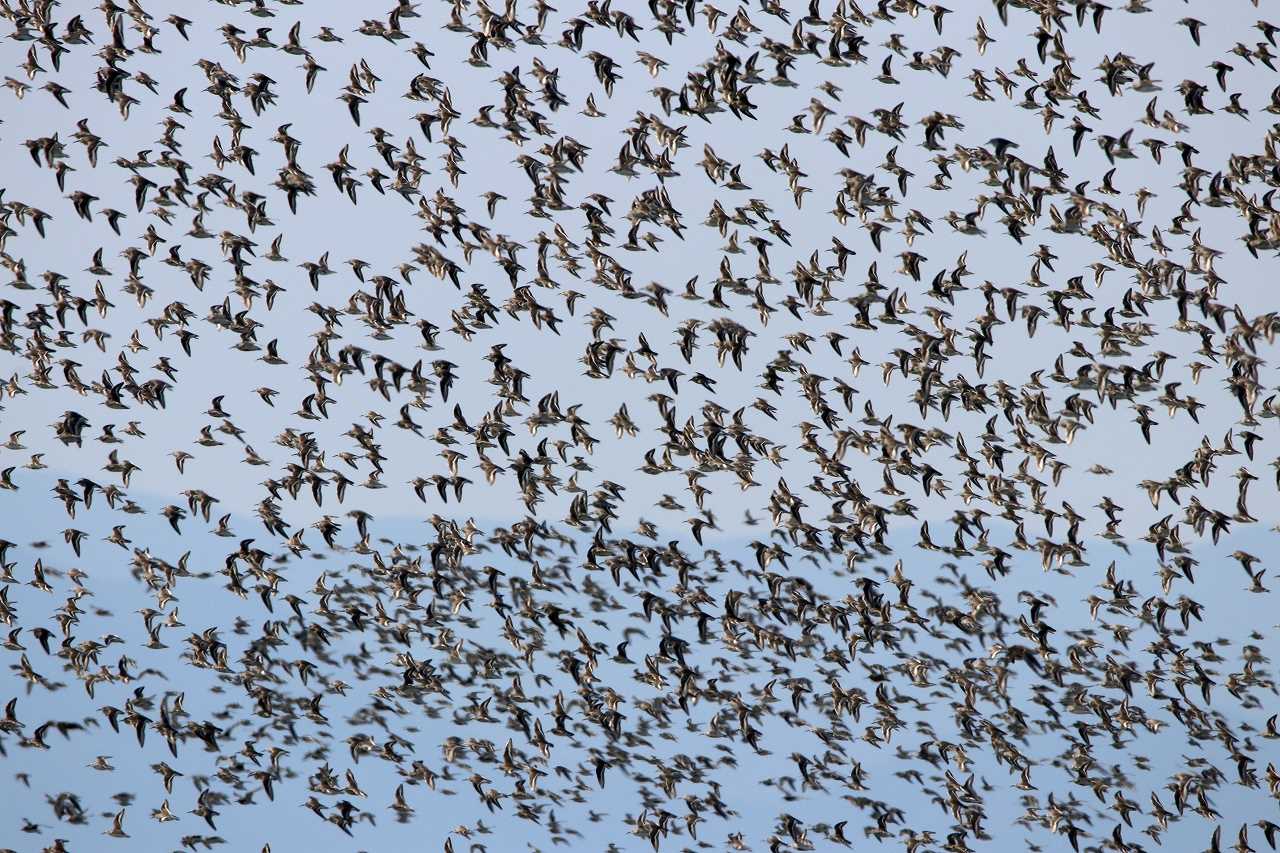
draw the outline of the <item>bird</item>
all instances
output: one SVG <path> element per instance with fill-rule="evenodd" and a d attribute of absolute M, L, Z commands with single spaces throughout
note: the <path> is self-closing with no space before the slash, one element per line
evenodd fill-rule
<path fill-rule="evenodd" d="M 178 15 L 139 0 L 87 9 L 42 2 L 3 4 L 5 178 L 0 193 L 0 406 L 9 440 L 0 444 L 0 653 L 10 674 L 0 729 L 13 828 L 55 850 L 96 849 L 125 838 L 126 812 L 149 808 L 148 847 L 269 850 L 312 835 L 368 849 L 496 847 L 485 837 L 523 839 L 530 848 L 806 850 L 863 843 L 909 850 L 1114 849 L 1275 846 L 1274 621 L 1270 604 L 1280 391 L 1271 370 L 1280 321 L 1267 287 L 1280 244 L 1280 166 L 1274 24 L 1226 9 L 1126 2 L 943 4 L 915 0 L 628 4 L 598 0 L 425 4 L 224 3 Z"/>

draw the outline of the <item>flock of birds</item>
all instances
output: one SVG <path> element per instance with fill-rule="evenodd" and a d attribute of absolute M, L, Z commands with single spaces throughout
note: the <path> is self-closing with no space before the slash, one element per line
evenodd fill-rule
<path fill-rule="evenodd" d="M 765 0 L 723 9 L 706 0 L 574 3 L 405 0 L 382 13 L 293 0 L 223 0 L 191 6 L 3 0 L 0 361 L 0 621 L 3 625 L 0 846 L 12 850 L 331 849 L 814 850 L 1260 851 L 1280 845 L 1280 700 L 1271 666 L 1280 394 L 1269 359 L 1279 329 L 1280 25 L 1257 19 L 1257 2 L 1142 0 L 1005 0 L 944 6 L 919 0 Z"/>

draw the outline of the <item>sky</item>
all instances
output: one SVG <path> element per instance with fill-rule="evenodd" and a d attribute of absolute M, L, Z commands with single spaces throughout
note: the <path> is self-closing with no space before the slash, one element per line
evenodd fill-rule
<path fill-rule="evenodd" d="M 515 52 L 492 52 L 489 68 L 466 64 L 468 41 L 444 28 L 449 4 L 421 4 L 418 17 L 401 21 L 413 37 L 395 45 L 353 32 L 371 12 L 358 5 L 268 5 L 274 17 L 255 18 L 247 6 L 147 7 L 157 23 L 174 11 L 194 19 L 186 42 L 168 25 L 158 25 L 160 54 L 131 56 L 128 69 L 159 80 L 156 96 L 132 85 L 139 99 L 126 122 L 91 84 L 100 61 L 91 50 L 73 50 L 54 75 L 69 88 L 66 110 L 44 91 L 0 95 L 0 146 L 7 152 L 3 195 L 52 215 L 41 240 L 28 225 L 7 239 L 3 251 L 24 261 L 33 282 L 46 270 L 61 272 L 75 293 L 90 294 L 99 279 L 116 309 L 89 324 L 111 335 L 103 353 L 82 344 L 69 354 L 84 381 L 107 370 L 141 318 L 155 317 L 168 302 L 185 302 L 198 318 L 191 324 L 198 336 L 188 359 L 171 333 L 128 358 L 148 377 L 167 355 L 181 373 L 162 411 L 113 411 L 69 388 L 35 389 L 3 401 L 0 429 L 22 431 L 22 450 L 0 450 L 0 466 L 20 465 L 41 452 L 49 468 L 13 471 L 18 491 L 0 492 L 1 536 L 16 543 L 6 558 L 28 580 L 36 558 L 48 569 L 88 571 L 93 596 L 78 631 L 84 638 L 110 632 L 126 645 L 104 651 L 104 664 L 126 649 L 135 671 L 155 668 L 148 691 L 185 694 L 185 707 L 199 720 L 224 707 L 232 688 L 210 672 L 180 662 L 181 636 L 214 626 L 238 654 L 249 632 L 274 617 L 254 595 L 241 601 L 218 576 L 227 551 L 243 537 L 256 537 L 259 547 L 282 552 L 253 515 L 266 476 L 277 476 L 291 454 L 271 440 L 285 428 L 313 431 L 322 448 L 351 449 L 343 434 L 371 408 L 395 417 L 391 408 L 354 375 L 331 393 L 337 398 L 329 419 L 305 422 L 292 412 L 312 389 L 300 367 L 319 320 L 305 310 L 313 301 L 341 305 L 355 286 L 346 258 L 364 258 L 372 270 L 395 277 L 413 245 L 430 241 L 412 203 L 360 187 L 358 205 L 337 191 L 324 168 L 346 144 L 358 173 L 382 163 L 368 131 L 377 126 L 403 149 L 411 138 L 430 173 L 422 182 L 424 196 L 441 188 L 484 221 L 482 192 L 506 195 L 489 226 L 523 244 L 522 262 L 532 270 L 538 233 L 555 224 L 527 216 L 529 183 L 515 157 L 536 152 L 540 139 L 516 151 L 498 132 L 471 122 L 501 96 L 498 75 L 518 66 L 531 85 L 534 58 L 560 70 L 560 86 L 571 103 L 553 115 L 556 131 L 590 147 L 585 175 L 569 176 L 573 203 L 596 191 L 614 199 L 612 222 L 621 244 L 630 198 L 659 184 L 652 176 L 625 178 L 608 170 L 636 111 L 659 111 L 650 90 L 660 85 L 678 88 L 685 72 L 716 49 L 702 19 L 671 46 L 646 32 L 643 46 L 602 27 L 588 30 L 589 48 L 617 57 L 622 78 L 609 98 L 597 82 L 584 52 L 519 45 Z M 1252 119 L 1185 116 L 1177 82 L 1194 78 L 1211 86 L 1211 104 L 1226 103 L 1206 66 L 1236 43 L 1263 37 L 1252 25 L 1261 13 L 1249 3 L 1171 4 L 1149 14 L 1122 14 L 1119 7 L 1106 14 L 1101 38 L 1068 27 L 1068 45 L 1077 75 L 1099 77 L 1098 61 L 1123 50 L 1139 64 L 1153 63 L 1160 90 L 1109 98 L 1102 82 L 1087 82 L 1098 116 L 1079 154 L 1072 154 L 1070 109 L 1047 136 L 1039 112 L 1021 108 L 992 85 L 994 102 L 976 102 L 971 71 L 1012 73 L 1023 56 L 1039 72 L 1029 37 L 1037 22 L 1018 8 L 1004 27 L 994 7 L 957 8 L 945 19 L 944 36 L 935 32 L 927 12 L 870 29 L 864 50 L 872 62 L 847 69 L 801 62 L 790 75 L 795 86 L 759 84 L 751 90 L 758 107 L 754 123 L 718 115 L 708 124 L 695 117 L 663 116 L 673 126 L 684 125 L 690 147 L 664 186 L 684 216 L 684 240 L 664 232 L 658 251 L 610 252 L 631 271 L 633 284 L 657 282 L 672 290 L 670 316 L 552 268 L 561 286 L 588 292 L 574 317 L 558 293 L 538 291 L 563 321 L 559 335 L 506 316 L 468 342 L 448 330 L 465 296 L 422 269 L 404 287 L 408 310 L 442 327 L 439 353 L 422 351 L 411 326 L 374 341 L 354 316 L 342 317 L 347 340 L 411 366 L 418 359 L 455 361 L 459 378 L 447 402 L 413 414 L 427 436 L 454 420 L 454 404 L 473 422 L 496 402 L 484 357 L 494 343 L 530 374 L 524 393 L 530 400 L 557 393 L 562 409 L 577 403 L 599 444 L 580 480 L 589 490 L 608 479 L 626 486 L 615 530 L 629 534 L 643 518 L 660 526 L 659 541 L 677 540 L 698 554 L 684 519 L 695 513 L 683 474 L 640 473 L 644 453 L 662 440 L 657 409 L 644 398 L 665 388 L 616 375 L 606 381 L 585 377 L 580 359 L 589 336 L 585 313 L 596 305 L 613 317 L 605 334 L 634 349 L 642 332 L 665 361 L 687 372 L 676 397 L 679 424 L 713 398 L 731 411 L 764 394 L 756 385 L 789 334 L 813 334 L 812 352 L 799 354 L 808 370 L 855 387 L 854 411 L 841 414 L 860 429 L 864 402 L 898 422 L 921 422 L 902 376 L 883 382 L 881 365 L 906 343 L 891 324 L 869 332 L 846 327 L 854 313 L 844 305 L 832 317 L 792 318 L 784 309 L 762 322 L 742 299 L 733 303 L 732 317 L 755 332 L 741 371 L 717 368 L 706 332 L 692 366 L 672 360 L 678 325 L 715 316 L 706 305 L 676 298 L 694 274 L 706 296 L 727 241 L 702 221 L 715 199 L 728 208 L 762 198 L 792 231 L 792 246 L 769 246 L 772 272 L 782 280 L 814 250 L 828 251 L 833 235 L 856 251 L 840 296 L 854 296 L 873 262 L 886 289 L 900 288 L 913 308 L 930 304 L 919 285 L 900 273 L 898 254 L 910 248 L 925 255 L 925 281 L 966 253 L 970 288 L 947 307 L 958 329 L 982 310 L 981 281 L 1042 296 L 1027 282 L 1037 242 L 1046 242 L 1059 259 L 1040 275 L 1055 286 L 1083 274 L 1101 313 L 1132 284 L 1122 269 L 1095 288 L 1089 267 L 1099 250 L 1083 239 L 1040 232 L 1020 246 L 1000 232 L 993 205 L 981 237 L 950 233 L 944 217 L 973 209 L 982 173 L 952 167 L 951 189 L 929 191 L 932 156 L 915 121 L 936 108 L 962 117 L 946 139 L 973 148 L 995 137 L 1017 140 L 1021 157 L 1039 164 L 1049 146 L 1074 179 L 1097 182 L 1110 165 L 1095 138 L 1131 127 L 1152 97 L 1187 124 L 1198 164 L 1222 164 L 1238 148 L 1257 152 L 1270 124 L 1264 112 L 1275 72 L 1239 61 L 1230 74 L 1228 92 L 1242 92 Z M 1137 483 L 1170 476 L 1206 438 L 1215 445 L 1238 430 L 1239 407 L 1208 369 L 1201 384 L 1192 384 L 1186 366 L 1198 358 L 1196 335 L 1168 333 L 1169 303 L 1151 305 L 1157 347 L 1190 393 L 1206 404 L 1196 423 L 1161 410 L 1148 446 L 1128 412 L 1099 410 L 1096 424 L 1052 451 L 1071 468 L 1050 493 L 1087 517 L 1088 565 L 1068 572 L 1043 571 L 1037 553 L 1015 555 L 1015 574 L 997 586 L 1011 614 L 1021 588 L 1053 596 L 1059 636 L 1096 625 L 1086 603 L 1112 560 L 1149 595 L 1158 593 L 1153 548 L 1139 537 L 1176 506 L 1153 507 Z M 243 81 L 256 71 L 272 78 L 278 101 L 256 117 L 246 98 L 237 98 L 256 175 L 233 163 L 219 171 L 240 189 L 269 196 L 270 224 L 249 233 L 242 214 L 210 201 L 205 227 L 214 234 L 228 228 L 257 242 L 257 257 L 247 273 L 285 288 L 269 312 L 259 302 L 260 342 L 276 338 L 287 366 L 258 361 L 259 354 L 233 350 L 234 337 L 201 320 L 229 291 L 229 270 L 215 240 L 185 235 L 192 212 L 179 209 L 172 227 L 135 210 L 124 172 L 110 163 L 148 148 L 157 157 L 161 122 L 174 91 L 186 87 L 191 115 L 181 115 L 183 155 L 197 173 L 216 169 L 208 154 L 227 134 L 197 60 L 214 59 Z M 164 798 L 149 765 L 170 759 L 162 738 L 149 736 L 144 747 L 102 724 L 39 753 L 5 742 L 7 772 L 27 775 L 31 785 L 15 784 L 12 809 L 0 810 L 0 846 L 32 850 L 63 836 L 74 849 L 178 849 L 191 821 L 159 825 L 146 816 Z M 473 794 L 464 776 L 432 796 L 419 787 L 409 789 L 418 819 L 401 825 L 386 808 L 399 781 L 390 767 L 365 757 L 354 767 L 378 821 L 349 839 L 300 807 L 308 793 L 304 777 L 281 779 L 272 802 L 224 807 L 216 832 L 230 848 L 397 850 L 441 845 L 453 827 L 483 820 L 494 832 L 454 842 L 455 850 L 476 841 L 491 849 L 551 849 L 554 832 L 506 813 L 491 816 Z M 329 495 L 323 508 L 306 498 L 281 502 L 284 520 L 297 527 L 360 506 L 375 518 L 375 540 L 421 546 L 433 537 L 428 516 L 474 520 L 482 530 L 508 524 L 526 514 L 509 475 L 488 487 L 477 469 L 461 504 L 420 503 L 407 483 L 446 470 L 438 446 L 388 423 L 377 434 L 388 461 L 384 490 L 353 487 L 341 507 Z M 754 755 L 740 742 L 719 744 L 705 732 L 714 710 L 702 704 L 643 750 L 669 763 L 676 754 L 730 756 L 738 763 L 712 774 L 724 780 L 735 827 L 766 850 L 783 810 L 810 824 L 855 817 L 839 790 L 785 795 L 777 785 L 733 784 L 797 774 L 789 755 L 820 750 L 811 731 L 766 718 L 767 755 Z M 1240 456 L 1261 478 L 1252 492 L 1259 521 L 1238 527 L 1216 547 L 1193 542 L 1199 582 L 1189 592 L 1206 606 L 1185 639 L 1246 641 L 1275 620 L 1269 597 L 1246 593 L 1247 579 L 1229 555 L 1237 547 L 1259 556 L 1265 566 L 1274 556 L 1274 472 Z M 769 541 L 766 528 L 747 526 L 745 510 L 767 522 L 767 495 L 781 477 L 798 493 L 816 474 L 808 455 L 796 447 L 797 424 L 815 417 L 788 376 L 776 423 L 747 408 L 750 429 L 787 447 L 777 468 L 761 462 L 754 475 L 762 487 L 742 492 L 728 474 L 710 475 L 716 526 L 704 543 L 737 560 L 752 564 L 752 541 Z M 147 436 L 118 446 L 140 468 L 126 491 L 148 513 L 124 516 L 99 499 L 71 522 L 50 490 L 59 478 L 104 482 L 107 446 L 63 447 L 47 426 L 65 410 L 81 411 L 91 421 L 86 436 L 140 418 Z M 899 218 L 915 207 L 932 218 L 934 231 L 910 245 L 888 233 L 879 252 L 855 218 L 840 226 L 829 214 L 842 167 L 867 173 L 895 161 L 914 173 Z M 102 541 L 118 523 L 135 545 L 173 563 L 189 551 L 191 565 L 216 574 L 183 581 L 176 606 L 186 627 L 167 632 L 169 649 L 149 649 L 137 609 L 156 604 L 129 570 L 130 552 Z M 1019 319 L 1000 329 L 991 359 L 980 378 L 970 359 L 956 356 L 950 366 L 972 382 L 1023 382 L 1077 342 L 1096 350 L 1096 335 L 1042 321 L 1033 338 Z M 1249 316 L 1274 309 L 1267 272 L 1275 258 L 1253 259 L 1237 245 L 1240 221 L 1232 208 L 1197 207 L 1203 241 L 1224 251 L 1214 269 L 1226 281 L 1221 298 Z M 583 836 L 563 838 L 569 850 L 648 849 L 648 840 L 626 834 L 625 816 L 639 813 L 636 781 L 623 780 L 555 810 Z M 840 100 L 821 95 L 837 115 L 870 118 L 874 110 L 904 103 L 910 127 L 898 144 L 874 131 L 845 158 L 820 136 L 785 130 L 825 80 L 841 86 Z M 25 631 L 23 643 L 36 670 L 68 685 L 60 690 L 26 692 L 15 674 L 8 695 L 17 695 L 22 719 L 81 719 L 105 704 L 122 705 L 137 684 L 101 684 L 92 698 Z M 917 485 L 897 482 L 910 492 L 916 515 L 892 518 L 893 554 L 858 566 L 857 573 L 890 569 L 900 556 L 909 574 L 941 597 L 956 593 L 930 580 L 948 558 L 915 548 L 920 522 L 930 521 L 935 542 L 948 540 L 955 499 L 921 496 Z M 464 171 L 455 189 L 444 175 L 440 141 L 428 142 L 411 116 L 419 107 L 400 96 L 423 69 L 406 48 L 419 38 L 435 53 L 427 73 L 445 81 L 460 115 L 450 132 L 464 144 Z M 1174 142 L 1170 132 L 1140 126 L 1134 132 L 1136 159 L 1122 161 L 1113 178 L 1122 194 L 1146 187 L 1157 193 L 1139 217 L 1130 196 L 1118 196 L 1132 220 L 1166 224 L 1182 205 L 1176 186 L 1182 165 L 1173 149 L 1157 164 L 1136 144 L 1145 134 Z M 241 65 L 223 43 L 218 28 L 226 22 L 251 32 L 262 25 L 279 44 L 295 20 L 324 69 L 309 95 L 298 56 L 255 48 Z M 897 778 L 892 745 L 857 744 L 877 796 L 949 826 L 912 779 Z M 66 142 L 82 117 L 107 142 L 97 169 L 68 141 L 67 193 L 58 190 L 53 173 L 29 158 L 24 141 L 57 133 Z M 330 552 L 312 530 L 306 539 L 315 551 L 281 569 L 289 590 L 308 591 L 320 572 L 363 583 L 369 557 L 345 550 Z M 962 52 L 948 77 L 910 69 L 894 56 L 899 84 L 872 80 L 888 49 L 882 43 L 897 31 L 913 51 L 950 43 Z M 413 726 L 418 758 L 440 769 L 440 743 L 453 734 L 503 740 L 492 726 L 410 713 L 393 728 Z M 287 123 L 317 196 L 303 199 L 294 215 L 269 184 L 284 157 L 270 135 Z M 144 309 L 121 290 L 129 268 L 121 253 L 152 224 L 169 241 L 143 263 L 154 298 Z M 184 489 L 202 489 L 219 499 L 213 518 L 229 513 L 233 538 L 210 536 L 213 525 L 192 516 L 180 535 L 157 515 L 168 504 L 185 505 Z M 194 446 L 214 395 L 270 467 L 245 466 L 240 441 Z M 381 79 L 356 128 L 338 97 L 349 67 L 364 60 Z M 10 584 L 9 596 L 25 626 L 49 619 L 69 587 L 63 576 L 55 594 Z M 1235 823 L 1274 811 L 1263 792 L 1227 787 L 1214 803 L 1233 833 Z M 838 558 L 831 567 L 792 562 L 792 572 L 837 601 L 856 589 Z M 769 171 L 757 155 L 787 143 L 811 190 L 798 211 L 783 175 Z M 1152 767 L 1143 778 L 1162 779 L 1179 767 L 1181 745 L 1165 734 L 1142 734 Z M 748 190 L 717 188 L 696 164 L 708 144 L 718 156 L 741 166 Z M 80 221 L 67 197 L 74 186 L 127 213 L 116 237 L 100 215 Z M 462 280 L 481 283 L 496 304 L 511 295 L 504 271 L 480 250 Z M 91 816 L 86 827 L 55 824 L 45 794 L 74 789 Z M 175 245 L 184 259 L 198 257 L 215 268 L 203 293 L 160 259 Z M 1222 464 L 1208 487 L 1196 491 L 1204 505 L 1232 510 L 1235 465 Z M 1015 791 L 1003 791 L 987 816 L 998 850 L 1021 808 Z M 338 731 L 368 698 L 354 675 L 349 696 L 326 699 L 326 713 Z M 130 842 L 103 839 L 114 793 L 128 790 Z M 1104 496 L 1124 506 L 1127 549 L 1101 539 Z M 334 672 L 358 672 L 368 657 L 351 635 L 337 635 Z M 1205 842 L 1213 826 L 1194 817 L 1176 825 L 1166 837 L 1178 849 Z M 953 411 L 943 428 L 967 436 L 972 451 L 990 415 Z M 619 614 L 600 613 L 590 633 L 612 649 L 632 620 Z M 844 460 L 867 491 L 881 487 L 881 464 L 854 451 Z M 501 620 L 479 615 L 468 641 L 502 647 Z M 335 273 L 313 291 L 298 265 L 327 253 Z M 181 750 L 187 777 L 214 772 L 210 757 L 189 740 Z M 907 723 L 951 722 L 942 699 L 926 710 L 902 706 Z M 619 690 L 647 689 L 630 680 L 632 667 L 603 662 L 600 674 Z M 538 514 L 557 524 L 570 511 L 568 492 L 546 498 Z M 0 57 L 15 77 L 31 43 L 8 39 Z M 513 449 L 568 436 L 563 428 L 531 434 L 518 423 Z M 640 434 L 615 438 L 609 420 L 624 402 Z M 1207 20 L 1199 46 L 1172 22 L 1185 13 Z M 183 814 L 196 806 L 189 778 L 169 796 L 173 811 Z M 656 78 L 631 59 L 642 48 L 670 63 Z M 995 786 L 1007 786 L 1006 773 L 981 754 L 975 769 Z M 4 294 L 27 311 L 48 294 L 7 287 Z M 969 39 L 980 14 L 994 40 L 983 56 Z M 973 583 L 987 583 L 979 557 L 953 560 Z M 754 249 L 729 256 L 735 275 L 754 274 Z M 587 744 L 556 749 L 556 762 L 588 761 Z M 99 44 L 110 37 L 99 12 L 81 12 Z M 759 592 L 759 580 L 730 575 L 708 584 L 719 592 L 737 582 Z M 696 643 L 695 658 L 709 672 L 723 651 Z M 67 525 L 88 533 L 78 557 L 62 539 Z M 29 364 L 9 353 L 0 375 L 24 377 Z M 758 24 L 785 41 L 788 27 L 752 10 Z M 579 239 L 585 219 L 580 211 L 565 211 L 564 226 Z M 686 380 L 702 370 L 719 382 L 713 394 Z M 838 356 L 820 335 L 838 329 L 848 336 Z M 340 772 L 352 765 L 340 740 L 329 761 Z M 111 276 L 84 272 L 98 247 Z M 288 262 L 261 259 L 277 234 Z M 568 7 L 553 13 L 546 41 L 557 39 Z M 855 346 L 867 364 L 855 378 L 845 360 Z M 95 755 L 110 755 L 114 772 L 87 770 Z M 346 40 L 332 45 L 313 38 L 323 24 Z M 738 674 L 739 690 L 760 689 L 759 673 Z M 875 691 L 867 672 L 856 667 L 845 678 Z M 665 493 L 687 508 L 666 512 L 654 505 Z M 252 390 L 265 385 L 279 391 L 269 408 Z M 342 518 L 344 549 L 356 545 L 351 519 Z M 923 639 L 914 654 L 954 655 Z M 959 489 L 958 463 L 948 460 L 942 476 Z M 779 307 L 790 284 L 772 285 L 767 298 Z M 719 823 L 705 830 L 718 850 L 727 829 Z M 607 116 L 582 115 L 588 93 Z M 1256 725 L 1259 708 L 1227 706 Z M 573 685 L 563 673 L 552 673 L 552 685 L 567 692 Z M 22 818 L 44 825 L 40 835 L 22 832 Z M 1253 428 L 1265 438 L 1274 434 L 1274 417 Z M 172 452 L 187 450 L 193 457 L 177 471 Z M 1227 766 L 1218 747 L 1195 746 Z M 1091 464 L 1113 469 L 1109 477 L 1087 473 Z M 1187 237 L 1165 234 L 1180 251 Z M 820 512 L 821 495 L 811 495 L 811 512 Z M 855 839 L 857 847 L 876 847 L 876 839 Z M 1038 519 L 1028 521 L 1028 532 L 1041 535 Z M 8 665 L 20 652 L 0 650 Z"/>

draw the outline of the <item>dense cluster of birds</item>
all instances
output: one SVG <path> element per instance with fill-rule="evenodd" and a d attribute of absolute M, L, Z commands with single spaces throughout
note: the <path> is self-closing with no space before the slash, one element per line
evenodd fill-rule
<path fill-rule="evenodd" d="M 1249 0 L 1012 0 L 944 5 L 914 0 L 560 2 L 402 0 L 393 8 L 285 0 L 222 0 L 201 4 L 0 0 L 0 151 L 0 427 L 0 622 L 3 626 L 0 849 L 56 851 L 126 849 L 571 850 L 1152 850 L 1262 851 L 1280 844 L 1280 707 L 1273 666 L 1280 389 L 1269 361 L 1279 329 L 1280 28 Z"/>

